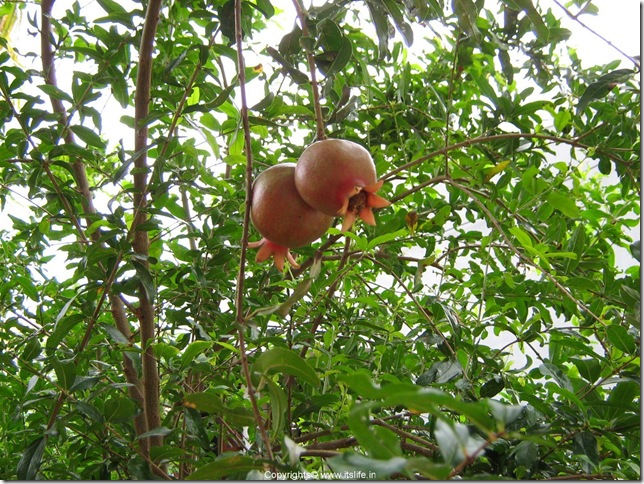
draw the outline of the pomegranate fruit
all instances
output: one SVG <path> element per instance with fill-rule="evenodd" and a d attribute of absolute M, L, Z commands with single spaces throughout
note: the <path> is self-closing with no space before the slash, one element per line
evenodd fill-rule
<path fill-rule="evenodd" d="M 283 270 L 285 258 L 295 268 L 299 267 L 288 249 L 301 247 L 315 241 L 324 234 L 333 222 L 333 217 L 314 209 L 303 200 L 296 189 L 294 176 L 295 164 L 291 163 L 283 163 L 269 168 L 258 175 L 253 184 L 251 211 L 251 220 L 254 226 L 261 235 L 263 239 L 248 244 L 248 248 L 259 248 L 255 261 L 262 262 L 273 256 L 275 265 L 279 270 Z"/>
<path fill-rule="evenodd" d="M 314 143 L 305 149 L 295 166 L 295 185 L 300 195 L 307 204 L 325 214 L 344 217 L 342 231 L 349 229 L 358 217 L 368 224 L 375 225 L 375 220 L 372 209 L 386 207 L 391 203 L 374 193 L 384 184 L 382 180 L 378 181 L 374 162 L 369 152 L 359 144 L 347 140 L 333 139 L 326 139 Z"/>

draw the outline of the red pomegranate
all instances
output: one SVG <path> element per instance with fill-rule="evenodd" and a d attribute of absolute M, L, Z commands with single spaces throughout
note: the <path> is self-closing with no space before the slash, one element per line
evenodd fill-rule
<path fill-rule="evenodd" d="M 301 197 L 312 207 L 328 215 L 344 216 L 342 230 L 346 230 L 352 226 L 357 217 L 371 225 L 376 225 L 372 209 L 387 207 L 391 203 L 374 193 L 382 187 L 383 181 L 378 181 L 375 166 L 370 153 L 363 147 L 351 141 L 336 139 L 327 139 L 314 143 L 305 149 L 295 166 L 295 185 Z"/>
<path fill-rule="evenodd" d="M 259 262 L 266 260 L 272 255 L 274 259 L 275 266 L 282 272 L 285 258 L 295 268 L 299 267 L 289 251 L 290 248 L 296 248 L 304 246 L 320 238 L 332 224 L 333 217 L 317 211 L 304 202 L 296 190 L 294 177 L 295 163 L 283 163 L 269 168 L 258 175 L 253 184 L 251 211 L 251 221 L 262 237 L 260 241 L 249 243 L 248 248 L 260 248 L 255 259 Z"/>

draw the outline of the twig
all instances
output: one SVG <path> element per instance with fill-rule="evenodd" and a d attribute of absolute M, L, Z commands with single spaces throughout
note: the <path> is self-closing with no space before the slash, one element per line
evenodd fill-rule
<path fill-rule="evenodd" d="M 243 303 L 245 268 L 249 232 L 250 214 L 252 199 L 252 168 L 253 164 L 252 155 L 251 136 L 245 86 L 245 68 L 242 47 L 242 27 L 241 23 L 242 7 L 241 0 L 235 0 L 235 34 L 236 40 L 238 77 L 240 86 L 241 106 L 241 112 L 244 134 L 246 160 L 245 181 L 246 192 L 241 245 L 240 264 L 237 279 L 237 290 L 235 299 L 236 315 L 241 364 L 244 375 L 253 412 L 268 458 L 273 461 L 273 455 L 268 435 L 258 407 L 254 386 L 252 382 L 246 351 L 244 332 L 245 325 L 243 311 Z"/>
<path fill-rule="evenodd" d="M 584 28 L 600 39 L 622 55 L 628 59 L 633 62 L 637 69 L 641 68 L 640 67 L 640 63 L 633 57 L 629 55 L 624 52 L 610 41 L 594 30 L 588 26 L 579 19 L 579 14 L 575 15 L 557 0 L 554 0 L 554 3 L 558 5 L 570 18 L 580 24 Z"/>
<path fill-rule="evenodd" d="M 316 123 L 317 129 L 316 133 L 318 141 L 326 138 L 325 129 L 323 116 L 321 108 L 320 99 L 316 74 L 316 69 L 315 60 L 312 52 L 306 49 L 306 54 L 310 72 L 311 80 L 311 86 L 313 97 L 314 110 L 316 119 Z M 299 0 L 293 0 L 293 1 L 301 27 L 303 37 L 309 37 L 309 32 L 306 20 L 307 16 Z"/>
<path fill-rule="evenodd" d="M 570 139 L 549 135 L 537 133 L 503 133 L 498 135 L 482 136 L 468 139 L 458 143 L 442 148 L 398 167 L 381 177 L 386 181 L 395 175 L 435 157 L 454 150 L 478 144 L 510 139 L 539 139 L 563 144 L 567 144 L 584 150 L 595 149 L 595 153 L 602 154 L 606 156 L 615 162 L 628 167 L 632 166 L 632 162 L 624 160 L 613 154 L 579 142 L 574 139 Z"/>
<path fill-rule="evenodd" d="M 462 191 L 471 198 L 476 205 L 485 213 L 488 219 L 494 226 L 497 231 L 504 240 L 507 246 L 526 264 L 540 271 L 565 295 L 581 309 L 601 324 L 604 322 L 585 305 L 571 294 L 554 276 L 534 262 L 533 260 L 525 255 L 516 247 L 505 233 L 497 219 L 492 214 L 486 206 L 469 190 L 453 180 L 446 180 L 446 182 Z"/>

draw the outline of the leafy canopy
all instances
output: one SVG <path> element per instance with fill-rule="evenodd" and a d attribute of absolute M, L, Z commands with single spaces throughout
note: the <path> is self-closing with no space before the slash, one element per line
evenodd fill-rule
<path fill-rule="evenodd" d="M 0 260 L 0 390 L 3 402 L 0 472 L 6 479 L 255 478 L 269 477 L 428 478 L 640 478 L 640 242 L 632 237 L 639 225 L 640 119 L 639 63 L 616 52 L 611 64 L 586 68 L 565 41 L 575 34 L 561 26 L 567 13 L 581 21 L 598 11 L 591 1 L 568 2 L 443 0 L 339 0 L 306 4 L 261 0 L 95 2 L 91 7 L 43 0 L 37 5 L 2 2 L 0 65 Z M 332 228 L 318 243 L 294 251 L 302 268 L 281 273 L 244 250 L 258 235 L 248 223 L 248 184 L 265 167 L 292 161 L 321 134 L 356 141 L 370 150 L 385 186 L 378 192 L 394 204 L 377 212 L 375 228 L 358 222 L 348 234 Z M 43 47 L 13 43 L 19 27 Z"/>

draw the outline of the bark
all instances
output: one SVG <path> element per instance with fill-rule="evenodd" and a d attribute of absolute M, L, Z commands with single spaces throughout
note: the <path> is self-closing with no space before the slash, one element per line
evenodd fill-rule
<path fill-rule="evenodd" d="M 51 13 L 56 0 L 41 0 L 41 57 L 45 82 L 50 85 L 57 87 L 56 72 L 54 56 L 50 39 L 51 27 Z M 81 158 L 77 157 L 72 162 L 72 167 L 78 192 L 82 195 L 81 202 L 84 215 L 88 226 L 93 222 L 92 218 L 97 212 L 94 205 L 85 165 Z M 129 341 L 132 337 L 126 311 L 123 301 L 115 294 L 110 294 L 110 301 L 111 311 L 117 328 Z M 124 353 L 123 358 L 123 364 L 126 381 L 132 385 L 128 389 L 129 396 L 143 407 L 143 398 L 141 382 L 131 361 Z M 77 144 L 72 131 L 68 127 L 68 115 L 61 100 L 50 97 L 53 112 L 57 115 L 63 138 L 67 144 Z M 135 431 L 139 436 L 148 430 L 143 414 L 134 418 Z M 148 449 L 147 442 L 140 441 L 140 450 L 144 456 L 148 457 Z M 93 243 L 99 243 L 101 232 L 99 228 L 91 236 Z"/>
<path fill-rule="evenodd" d="M 140 256 L 140 260 L 147 271 L 149 264 L 147 260 L 149 253 L 149 239 L 147 231 L 137 229 L 149 219 L 147 214 L 148 168 L 147 156 L 148 130 L 146 119 L 149 113 L 154 43 L 162 2 L 158 0 L 150 0 L 148 4 L 146 14 L 139 52 L 139 63 L 136 83 L 135 106 L 135 153 L 141 153 L 134 161 L 135 172 L 133 176 L 134 184 L 134 203 L 135 211 L 132 227 L 134 252 Z M 155 309 L 145 288 L 141 283 L 139 290 L 139 316 L 141 332 L 141 344 L 144 352 L 142 356 L 144 400 L 144 408 L 148 429 L 152 430 L 160 426 L 160 394 L 158 368 L 152 345 L 155 340 Z M 149 446 L 161 446 L 164 440 L 159 436 L 153 436 L 149 438 Z"/>

